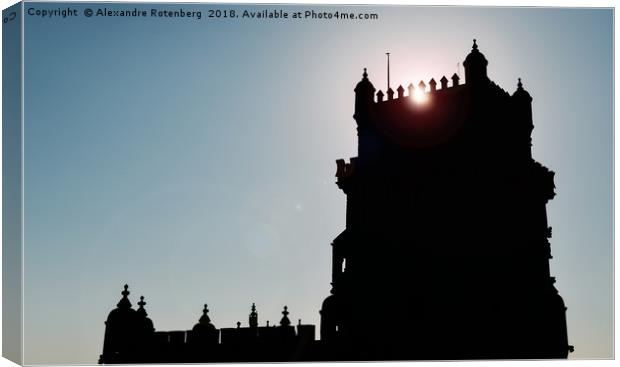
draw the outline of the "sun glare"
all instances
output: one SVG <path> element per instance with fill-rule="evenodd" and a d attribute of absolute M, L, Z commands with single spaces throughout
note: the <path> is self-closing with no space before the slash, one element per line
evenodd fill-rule
<path fill-rule="evenodd" d="M 427 94 L 422 90 L 420 89 L 415 89 L 413 93 L 413 101 L 417 104 L 423 104 L 427 102 L 428 98 Z"/>

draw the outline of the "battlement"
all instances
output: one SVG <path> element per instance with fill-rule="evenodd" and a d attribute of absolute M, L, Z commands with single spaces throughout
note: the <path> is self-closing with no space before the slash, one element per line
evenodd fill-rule
<path fill-rule="evenodd" d="M 385 94 L 381 89 L 373 97 L 373 102 L 378 104 L 406 98 L 412 99 L 419 102 L 424 102 L 430 94 L 443 93 L 453 90 L 462 88 L 464 84 L 460 84 L 460 78 L 456 73 L 451 76 L 452 83 L 450 87 L 448 80 L 444 75 L 440 80 L 440 89 L 437 89 L 437 83 L 433 77 L 428 82 L 429 90 L 423 80 L 418 83 L 417 87 L 410 83 L 407 88 L 408 93 L 405 97 L 405 90 L 401 84 L 396 91 L 396 98 L 394 98 L 394 91 L 390 87 Z"/>

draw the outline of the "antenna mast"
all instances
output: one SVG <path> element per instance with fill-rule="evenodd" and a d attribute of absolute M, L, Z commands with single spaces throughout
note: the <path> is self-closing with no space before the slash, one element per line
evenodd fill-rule
<path fill-rule="evenodd" d="M 388 91 L 390 88 L 390 54 L 389 52 L 386 53 L 387 57 L 387 83 Z"/>

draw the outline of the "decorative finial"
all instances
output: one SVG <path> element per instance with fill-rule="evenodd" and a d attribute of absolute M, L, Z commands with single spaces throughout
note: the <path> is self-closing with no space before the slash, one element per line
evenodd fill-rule
<path fill-rule="evenodd" d="M 148 315 L 145 310 L 144 307 L 147 303 L 144 300 L 144 296 L 140 296 L 140 301 L 137 303 L 139 307 L 137 311 L 137 313 L 142 315 L 145 317 Z"/>
<path fill-rule="evenodd" d="M 200 317 L 199 322 L 201 324 L 209 324 L 211 321 L 208 315 L 209 311 L 208 306 L 207 304 L 204 304 L 203 311 L 203 315 Z"/>
<path fill-rule="evenodd" d="M 473 39 L 473 43 L 472 50 L 478 50 L 478 46 L 476 42 L 476 39 Z"/>
<path fill-rule="evenodd" d="M 364 68 L 363 77 L 365 80 L 368 76 L 367 71 L 367 68 Z"/>
<path fill-rule="evenodd" d="M 521 81 L 521 78 L 518 78 L 518 85 L 517 83 L 518 89 L 524 89 L 522 88 L 523 86 L 523 85 Z"/>
<path fill-rule="evenodd" d="M 298 325 L 301 326 L 302 324 L 302 323 L 301 319 L 298 319 Z"/>
<path fill-rule="evenodd" d="M 266 326 L 269 327 L 269 320 L 266 321 Z"/>
<path fill-rule="evenodd" d="M 249 316 L 249 327 L 252 328 L 258 327 L 258 315 L 256 311 L 256 307 L 254 303 L 252 303 L 251 312 Z"/>
<path fill-rule="evenodd" d="M 117 307 L 120 308 L 131 308 L 132 305 L 131 304 L 128 298 L 128 296 L 130 293 L 128 290 L 128 286 L 126 283 L 124 286 L 124 289 L 121 293 L 123 297 L 121 299 L 117 304 Z"/>
<path fill-rule="evenodd" d="M 288 317 L 289 312 L 288 311 L 288 307 L 286 306 L 284 306 L 284 310 L 282 312 L 283 316 L 281 320 L 280 321 L 280 325 L 283 326 L 288 326 L 292 323 L 291 322 Z"/>
<path fill-rule="evenodd" d="M 236 324 L 238 329 L 240 328 L 241 324 L 242 323 L 238 321 Z"/>

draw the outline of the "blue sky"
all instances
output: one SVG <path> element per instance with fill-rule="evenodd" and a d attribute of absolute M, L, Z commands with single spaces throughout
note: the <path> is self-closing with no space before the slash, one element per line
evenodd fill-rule
<path fill-rule="evenodd" d="M 334 184 L 335 160 L 356 155 L 356 135 L 353 114 L 353 90 L 365 66 L 376 88 L 385 88 L 385 52 L 391 51 L 391 81 L 395 85 L 452 75 L 470 50 L 473 37 L 489 61 L 489 77 L 509 92 L 515 91 L 518 76 L 533 97 L 533 155 L 556 173 L 557 196 L 548 205 L 548 219 L 553 228 L 551 270 L 567 306 L 569 342 L 577 347 L 571 358 L 603 358 L 612 356 L 613 308 L 612 166 L 613 138 L 613 14 L 611 10 L 530 8 L 316 7 L 322 11 L 351 9 L 379 14 L 376 21 L 275 21 L 204 19 L 208 6 L 192 5 L 184 7 L 203 11 L 203 20 L 99 18 L 42 19 L 30 15 L 25 18 L 25 363 L 95 363 L 102 347 L 105 317 L 119 299 L 123 284 L 129 283 L 133 304 L 143 294 L 157 330 L 190 329 L 200 316 L 203 303 L 208 303 L 214 325 L 227 328 L 239 321 L 246 324 L 251 302 L 256 302 L 261 323 L 279 321 L 283 304 L 289 306 L 289 318 L 319 325 L 319 305 L 330 290 L 330 242 L 345 226 L 345 197 Z M 220 5 L 219 9 L 260 9 L 264 7 Z M 274 6 L 292 12 L 312 7 Z M 26 8 L 50 8 L 50 4 L 26 4 Z M 107 8 L 132 9 L 133 5 L 117 4 Z"/>

